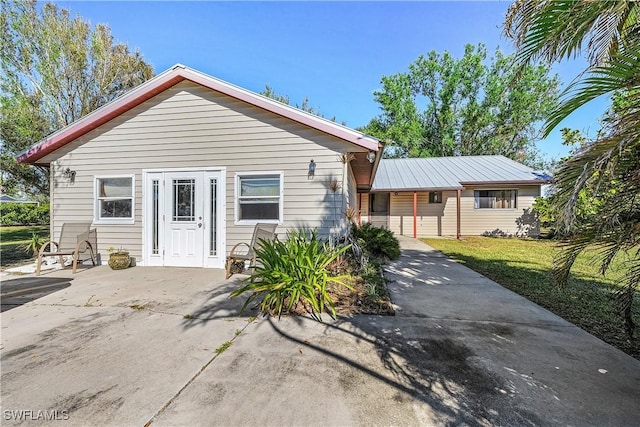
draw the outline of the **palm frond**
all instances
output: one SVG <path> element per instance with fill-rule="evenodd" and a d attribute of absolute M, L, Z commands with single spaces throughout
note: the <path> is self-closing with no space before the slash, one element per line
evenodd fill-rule
<path fill-rule="evenodd" d="M 617 55 L 605 66 L 596 68 L 589 72 L 587 77 L 573 82 L 561 95 L 562 100 L 550 115 L 545 125 L 544 132 L 545 137 L 563 120 L 573 112 L 590 101 L 604 95 L 623 89 L 632 89 L 640 86 L 640 47 L 623 51 Z"/>
<path fill-rule="evenodd" d="M 508 10 L 504 27 L 505 36 L 513 39 L 518 51 L 517 60 L 524 65 L 539 60 L 553 62 L 576 57 L 586 50 L 591 66 L 600 66 L 606 63 L 612 56 L 618 52 L 621 41 L 637 27 L 638 3 L 621 0 L 612 1 L 566 0 L 520 0 L 513 3 Z"/>

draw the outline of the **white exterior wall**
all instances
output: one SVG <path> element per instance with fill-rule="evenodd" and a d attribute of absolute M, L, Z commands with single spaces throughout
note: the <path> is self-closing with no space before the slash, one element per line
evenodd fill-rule
<path fill-rule="evenodd" d="M 360 217 L 361 223 L 369 222 L 369 193 L 359 193 L 359 203 Z"/>
<path fill-rule="evenodd" d="M 134 225 L 95 225 L 98 231 L 98 250 L 104 259 L 107 247 L 124 248 L 141 261 L 143 241 L 142 215 L 143 211 L 143 170 L 152 169 L 226 167 L 227 251 L 238 242 L 250 240 L 254 225 L 234 225 L 236 172 L 282 171 L 284 175 L 283 189 L 284 223 L 275 231 L 283 236 L 287 229 L 301 226 L 319 228 L 325 234 L 333 223 L 332 196 L 325 183 L 330 176 L 342 181 L 345 168 L 338 158 L 339 153 L 366 150 L 287 119 L 187 81 L 180 83 L 85 135 L 41 160 L 52 162 L 52 236 L 57 237 L 64 221 L 92 221 L 94 217 L 94 177 L 101 175 L 135 175 Z M 61 174 L 66 167 L 76 171 L 75 182 L 71 182 Z M 308 165 L 312 158 L 316 164 L 315 178 L 308 179 Z M 352 174 L 348 179 L 350 189 Z"/>
<path fill-rule="evenodd" d="M 482 234 L 536 236 L 539 232 L 537 225 L 532 223 L 531 207 L 540 192 L 540 185 L 533 186 L 505 187 L 503 189 L 518 189 L 517 209 L 474 209 L 474 190 L 481 189 L 499 189 L 499 187 L 476 187 L 463 190 L 461 196 L 461 235 L 484 235 Z M 443 203 L 428 203 L 428 192 L 418 192 L 416 224 L 418 237 L 441 236 L 455 236 L 457 224 L 456 215 L 456 191 L 443 191 Z M 389 227 L 394 233 L 413 237 L 413 192 L 390 194 L 390 204 Z M 368 208 L 368 201 L 363 197 L 361 213 L 363 208 Z M 367 216 L 363 212 L 363 220 Z"/>
<path fill-rule="evenodd" d="M 539 228 L 536 223 L 531 229 L 532 215 L 531 209 L 536 197 L 540 195 L 540 186 L 511 186 L 502 188 L 493 186 L 468 188 L 462 191 L 461 206 L 461 235 L 482 235 L 486 233 L 498 235 L 535 236 L 539 235 Z M 474 209 L 474 190 L 491 190 L 494 189 L 518 189 L 517 207 L 513 209 Z"/>

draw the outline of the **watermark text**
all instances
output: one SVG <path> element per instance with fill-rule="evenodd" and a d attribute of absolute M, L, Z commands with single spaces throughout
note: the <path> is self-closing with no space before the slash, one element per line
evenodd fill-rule
<path fill-rule="evenodd" d="M 18 410 L 3 410 L 3 416 L 4 420 L 9 421 L 11 420 L 16 421 L 60 421 L 69 419 L 69 415 L 67 410 L 27 410 L 22 409 Z"/>

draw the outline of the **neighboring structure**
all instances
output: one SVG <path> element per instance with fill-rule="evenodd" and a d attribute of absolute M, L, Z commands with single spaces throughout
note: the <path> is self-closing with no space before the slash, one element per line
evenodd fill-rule
<path fill-rule="evenodd" d="M 98 251 L 104 253 L 108 247 L 127 249 L 143 265 L 223 267 L 227 251 L 237 243 L 250 240 L 256 222 L 278 223 L 277 233 L 284 234 L 288 228 L 316 227 L 326 234 L 330 229 L 346 225 L 344 213 L 348 207 L 356 208 L 357 191 L 369 191 L 382 151 L 382 143 L 361 133 L 214 78 L 181 65 L 176 65 L 121 97 L 46 138 L 19 156 L 18 161 L 50 166 L 51 186 L 51 236 L 58 236 L 64 222 L 92 220 L 97 231 Z"/>
<path fill-rule="evenodd" d="M 38 205 L 40 203 L 38 202 L 32 201 L 22 198 L 18 198 L 14 197 L 4 194 L 0 194 L 0 204 L 10 203 L 27 204 L 34 204 Z"/>
<path fill-rule="evenodd" d="M 250 240 L 256 222 L 278 223 L 277 234 L 298 227 L 319 228 L 322 235 L 346 226 L 345 212 L 349 208 L 360 208 L 360 220 L 385 225 L 397 233 L 415 236 L 497 233 L 516 234 L 535 234 L 537 229 L 529 208 L 548 177 L 538 176 L 530 169 L 500 156 L 427 159 L 381 160 L 383 144 L 375 138 L 214 78 L 178 64 L 112 102 L 55 133 L 18 156 L 19 162 L 50 166 L 51 235 L 57 238 L 63 223 L 91 221 L 97 230 L 98 252 L 104 253 L 108 247 L 127 249 L 141 266 L 189 266 L 223 268 L 228 249 L 237 243 Z"/>
<path fill-rule="evenodd" d="M 386 226 L 395 233 L 414 237 L 435 236 L 487 235 L 535 236 L 539 233 L 538 222 L 531 208 L 535 198 L 540 195 L 541 185 L 550 182 L 550 177 L 502 156 L 466 156 L 460 157 L 400 159 L 385 159 L 380 164 L 370 194 L 361 194 L 359 198 L 361 221 L 370 221 L 375 224 Z"/>

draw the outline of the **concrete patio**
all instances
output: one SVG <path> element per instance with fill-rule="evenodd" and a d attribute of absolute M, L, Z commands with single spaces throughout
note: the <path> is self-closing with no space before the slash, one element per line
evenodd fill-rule
<path fill-rule="evenodd" d="M 2 399 L 3 425 L 19 424 L 18 411 L 65 411 L 64 425 L 207 425 L 594 425 L 634 425 L 640 417 L 640 363 L 565 321 L 436 252 L 418 241 L 402 238 L 403 256 L 386 269 L 398 315 L 392 317 L 358 316 L 320 323 L 300 317 L 252 318 L 253 312 L 239 314 L 242 301 L 227 298 L 243 276 L 235 276 L 225 283 L 222 270 L 137 267 L 120 271 L 98 266 L 72 276 L 68 270 L 46 274 L 45 279 L 69 278 L 71 286 L 2 313 Z"/>

